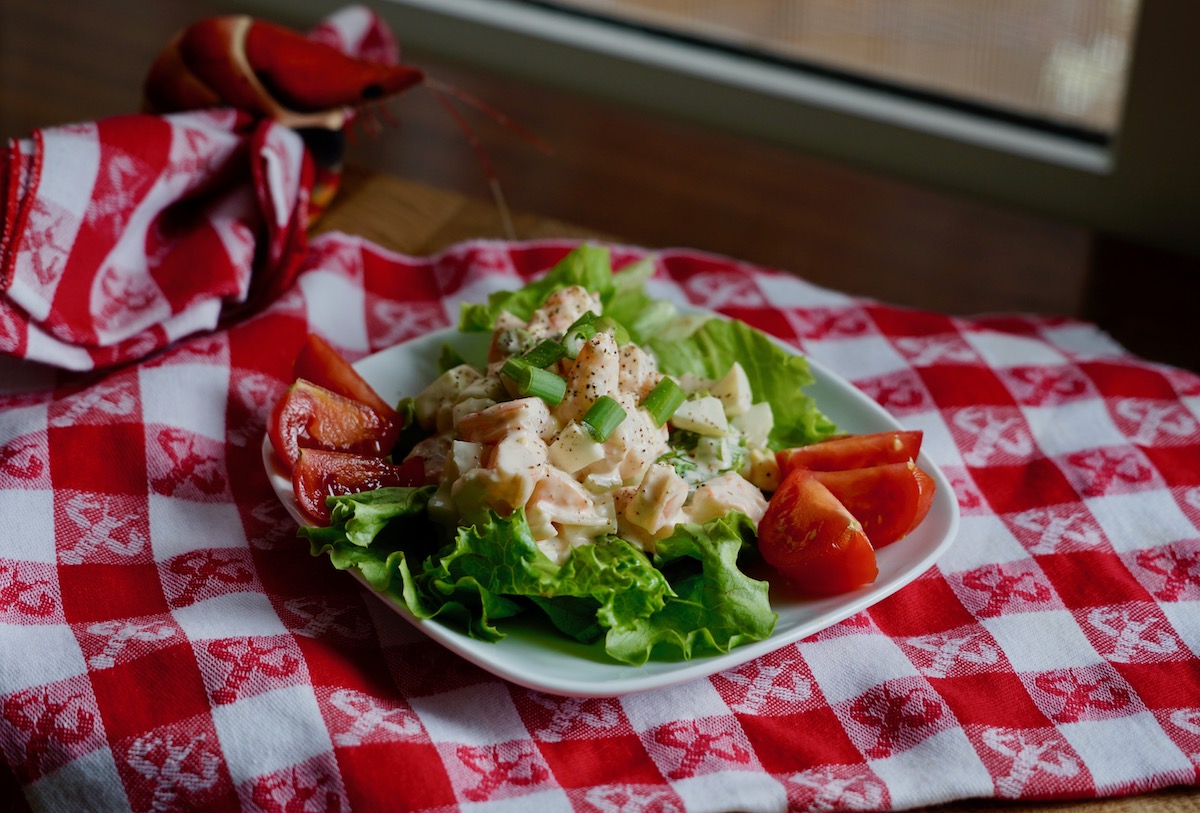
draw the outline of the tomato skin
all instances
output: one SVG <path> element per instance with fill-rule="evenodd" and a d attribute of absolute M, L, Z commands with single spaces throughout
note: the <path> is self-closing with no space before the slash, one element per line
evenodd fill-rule
<path fill-rule="evenodd" d="M 330 511 L 326 504 L 326 496 L 352 494 L 392 486 L 419 486 L 425 484 L 423 464 L 418 460 L 415 465 L 408 463 L 396 465 L 379 458 L 350 453 L 315 449 L 301 449 L 292 473 L 293 489 L 299 504 L 310 517 L 321 524 L 329 524 Z"/>
<path fill-rule="evenodd" d="M 399 420 L 396 411 L 369 385 L 346 359 L 342 356 L 324 339 L 317 334 L 309 333 L 294 362 L 294 378 L 306 380 L 349 399 L 356 400 L 372 408 L 385 420 L 393 422 Z"/>
<path fill-rule="evenodd" d="M 847 592 L 874 582 L 879 572 L 874 550 L 858 521 L 809 470 L 798 468 L 788 474 L 769 502 L 766 512 L 758 524 L 758 548 L 765 561 L 801 590 L 811 595 L 828 596 Z"/>
<path fill-rule="evenodd" d="M 936 483 L 930 475 L 919 467 L 914 466 L 914 474 L 920 491 L 913 521 L 907 532 L 913 531 L 925 518 L 931 509 L 936 490 Z"/>
<path fill-rule="evenodd" d="M 890 463 L 901 463 L 917 458 L 923 438 L 923 430 L 899 430 L 876 433 L 840 436 L 808 445 L 779 451 L 776 458 L 783 476 L 798 466 L 814 471 L 838 471 L 882 465 Z"/>
<path fill-rule="evenodd" d="M 342 396 L 301 378 L 295 382 L 277 403 L 268 420 L 268 435 L 277 454 L 290 472 L 303 448 L 316 448 L 381 457 L 389 453 L 399 431 L 395 423 L 387 421 L 365 404 Z"/>
<path fill-rule="evenodd" d="M 918 472 L 932 485 L 932 480 L 910 461 L 832 472 L 814 472 L 814 477 L 825 486 L 860 523 L 874 548 L 878 549 L 903 537 L 915 527 L 922 493 Z M 931 493 L 928 502 L 932 501 Z"/>

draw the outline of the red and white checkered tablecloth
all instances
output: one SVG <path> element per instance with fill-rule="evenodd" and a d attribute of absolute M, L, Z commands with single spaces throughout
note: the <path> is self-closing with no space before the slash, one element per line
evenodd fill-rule
<path fill-rule="evenodd" d="M 307 549 L 269 486 L 260 457 L 265 415 L 289 382 L 292 356 L 311 329 L 354 358 L 454 322 L 458 303 L 546 269 L 571 247 L 565 242 L 461 244 L 434 258 L 401 257 L 345 235 L 327 235 L 313 242 L 295 283 L 265 311 L 224 329 L 184 340 L 143 361 L 101 372 L 69 373 L 9 359 L 0 364 L 0 747 L 34 810 L 782 811 L 791 809 L 906 808 L 970 797 L 1044 799 L 1116 796 L 1197 781 L 1200 762 L 1200 378 L 1131 357 L 1088 323 L 1022 316 L 964 319 L 892 307 L 817 288 L 796 277 L 682 249 L 656 253 L 657 293 L 738 317 L 794 344 L 851 380 L 908 426 L 925 430 L 925 449 L 951 478 L 963 515 L 959 539 L 931 571 L 886 601 L 824 632 L 725 673 L 672 688 L 608 699 L 560 698 L 508 685 L 447 652 Z M 614 246 L 618 264 L 645 252 Z"/>

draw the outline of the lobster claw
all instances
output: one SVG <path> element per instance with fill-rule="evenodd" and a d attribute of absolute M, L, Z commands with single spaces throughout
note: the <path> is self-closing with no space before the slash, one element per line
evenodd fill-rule
<path fill-rule="evenodd" d="M 314 220 L 327 208 L 341 185 L 340 165 L 345 148 L 345 127 L 351 111 L 400 93 L 425 80 L 421 70 L 395 63 L 394 47 L 375 50 L 389 55 L 391 60 L 355 58 L 328 44 L 281 26 L 240 14 L 199 20 L 176 35 L 154 61 L 143 83 L 143 109 L 150 113 L 168 113 L 215 107 L 232 107 L 295 129 L 303 139 L 317 167 L 309 202 L 309 217 Z M 354 15 L 360 11 L 353 7 L 340 13 Z"/>
<path fill-rule="evenodd" d="M 288 28 L 242 15 L 209 18 L 193 24 L 175 36 L 152 64 L 142 88 L 146 112 L 165 113 L 227 105 L 300 129 L 340 130 L 347 122 L 347 111 L 400 93 L 424 80 L 423 72 L 409 66 L 354 58 L 323 42 L 315 41 Z"/>

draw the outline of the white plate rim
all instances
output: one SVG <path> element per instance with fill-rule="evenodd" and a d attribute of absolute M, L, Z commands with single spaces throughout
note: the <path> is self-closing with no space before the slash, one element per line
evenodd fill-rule
<path fill-rule="evenodd" d="M 735 647 L 730 652 L 683 661 L 652 661 L 641 668 L 613 662 L 599 664 L 562 649 L 579 649 L 565 640 L 550 648 L 519 627 L 497 643 L 476 640 L 441 621 L 417 619 L 402 603 L 374 589 L 355 567 L 348 572 L 392 610 L 444 647 L 489 673 L 526 688 L 555 695 L 604 698 L 668 687 L 731 669 L 809 637 L 885 599 L 924 574 L 955 541 L 961 514 L 952 489 L 943 471 L 922 450 L 917 462 L 937 484 L 933 504 L 925 521 L 908 536 L 879 550 L 880 577 L 873 585 L 839 596 L 778 606 L 774 597 L 771 606 L 780 616 L 774 632 L 765 639 Z M 465 336 L 453 328 L 445 328 L 394 345 L 359 360 L 354 367 L 391 403 L 416 392 L 400 392 L 398 371 L 421 376 L 414 368 L 432 369 L 436 355 L 428 352 L 433 347 L 478 342 L 478 336 Z M 815 395 L 818 407 L 844 430 L 856 432 L 885 431 L 904 428 L 896 418 L 838 374 L 811 357 L 804 356 L 816 382 L 804 389 L 833 393 L 853 406 L 854 418 L 840 417 Z M 273 489 L 294 520 L 301 525 L 311 525 L 295 501 L 291 480 L 276 463 L 268 436 L 263 438 L 263 463 Z M 802 355 L 796 348 L 771 336 L 787 352 Z M 796 610 L 800 606 L 816 613 L 807 619 Z M 555 667 L 549 672 L 538 672 L 538 665 Z M 911 562 L 896 563 L 912 555 Z"/>

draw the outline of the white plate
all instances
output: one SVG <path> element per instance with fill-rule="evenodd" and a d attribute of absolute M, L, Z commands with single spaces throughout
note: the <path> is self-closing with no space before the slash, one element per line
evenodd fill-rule
<path fill-rule="evenodd" d="M 501 623 L 508 636 L 495 644 L 476 640 L 439 621 L 415 619 L 403 604 L 376 592 L 385 603 L 431 637 L 475 665 L 519 685 L 554 694 L 585 697 L 607 697 L 673 685 L 729 669 L 818 632 L 882 600 L 918 577 L 950 546 L 956 534 L 960 514 L 951 487 L 938 467 L 922 452 L 918 463 L 936 482 L 935 500 L 924 522 L 910 535 L 878 551 L 879 576 L 873 585 L 850 593 L 824 599 L 802 599 L 772 585 L 770 602 L 780 617 L 769 638 L 732 649 L 729 653 L 679 662 L 651 662 L 639 667 L 620 664 L 604 654 L 602 643 L 584 646 L 539 625 L 514 619 Z M 388 403 L 417 393 L 438 375 L 436 360 L 446 343 L 457 348 L 467 358 L 482 358 L 488 335 L 463 335 L 451 329 L 429 334 L 364 358 L 354 366 Z M 816 382 L 804 389 L 843 432 L 866 433 L 899 429 L 899 423 L 876 403 L 832 371 L 809 359 Z M 263 455 L 269 478 L 281 501 L 300 524 L 309 524 L 295 501 L 291 481 L 274 466 L 269 441 L 264 438 Z M 349 571 L 370 589 L 356 569 Z"/>

